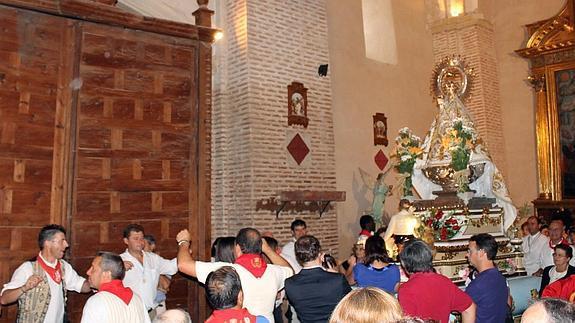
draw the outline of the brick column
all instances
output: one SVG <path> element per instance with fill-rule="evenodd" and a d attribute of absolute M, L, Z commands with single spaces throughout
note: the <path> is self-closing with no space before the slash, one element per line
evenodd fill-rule
<path fill-rule="evenodd" d="M 227 0 L 217 10 L 216 25 L 225 31 L 225 37 L 215 45 L 214 72 L 212 190 L 212 237 L 236 234 L 240 227 L 252 226 L 261 230 L 271 230 L 280 243 L 284 243 L 290 238 L 289 225 L 294 218 L 302 218 L 307 222 L 311 233 L 320 238 L 323 247 L 335 253 L 337 249 L 337 218 L 334 210 L 324 213 L 321 219 L 317 213 L 307 212 L 295 213 L 285 212 L 276 220 L 275 213 L 265 210 L 256 211 L 256 202 L 271 197 L 284 190 L 335 190 L 335 150 L 331 101 L 331 85 L 329 77 L 318 77 L 318 65 L 329 63 L 328 48 L 326 6 L 324 0 L 316 1 L 297 0 L 285 1 Z M 293 81 L 302 82 L 307 89 L 309 127 L 287 126 L 287 86 Z M 311 152 L 300 166 L 294 163 L 286 149 L 287 142 L 297 133 L 307 139 Z"/>
<path fill-rule="evenodd" d="M 498 169 L 504 174 L 506 173 L 506 160 L 504 152 L 504 142 L 500 101 L 498 72 L 494 42 L 493 27 L 489 21 L 483 19 L 481 15 L 470 14 L 436 21 L 432 26 L 433 48 L 435 61 L 439 61 L 447 55 L 461 55 L 474 70 L 476 74 L 471 91 L 471 95 L 465 103 L 474 120 L 476 128 L 484 141 L 491 156 Z"/>

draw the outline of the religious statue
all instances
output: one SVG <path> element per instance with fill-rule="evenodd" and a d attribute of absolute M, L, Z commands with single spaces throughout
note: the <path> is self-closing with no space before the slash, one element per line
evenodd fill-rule
<path fill-rule="evenodd" d="M 383 217 L 384 207 L 387 196 L 391 194 L 392 185 L 389 185 L 384 182 L 386 176 L 392 168 L 392 166 L 385 171 L 379 174 L 374 182 L 373 179 L 368 173 L 359 168 L 360 174 L 365 185 L 372 190 L 373 194 L 372 207 L 372 214 L 377 228 L 381 228 L 383 225 Z"/>
<path fill-rule="evenodd" d="M 460 57 L 447 57 L 436 66 L 432 80 L 432 91 L 439 108 L 439 112 L 421 146 L 423 152 L 421 156 L 415 163 L 412 178 L 413 185 L 422 198 L 431 200 L 437 198 L 437 193 L 450 192 L 481 197 L 494 198 L 504 211 L 504 227 L 505 231 L 512 224 L 516 216 L 516 210 L 512 203 L 501 174 L 493 163 L 474 126 L 472 119 L 463 102 L 468 95 L 473 72 Z"/>

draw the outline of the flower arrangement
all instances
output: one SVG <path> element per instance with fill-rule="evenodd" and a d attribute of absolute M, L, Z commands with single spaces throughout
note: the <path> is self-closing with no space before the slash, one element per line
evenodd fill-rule
<path fill-rule="evenodd" d="M 513 274 L 516 272 L 517 268 L 517 267 L 513 259 L 508 258 L 503 261 L 497 262 L 497 266 L 500 271 L 504 271 L 508 273 L 509 274 Z"/>
<path fill-rule="evenodd" d="M 413 173 L 413 169 L 417 158 L 421 157 L 423 152 L 420 146 L 421 140 L 418 136 L 414 135 L 410 129 L 406 127 L 399 130 L 398 135 L 395 140 L 396 144 L 396 148 L 392 157 L 396 159 L 395 168 L 400 174 L 400 185 L 397 186 L 403 188 L 403 196 L 412 196 L 412 188 L 413 186 L 411 177 Z"/>
<path fill-rule="evenodd" d="M 455 172 L 454 175 L 455 180 L 458 185 L 458 192 L 465 192 L 469 190 L 469 172 L 467 167 L 469 162 L 471 150 L 474 148 L 477 138 L 477 134 L 474 129 L 473 123 L 460 118 L 455 118 L 452 122 L 450 126 L 446 129 L 446 133 L 442 139 L 442 150 L 448 152 L 451 157 L 451 161 L 450 165 Z"/>
<path fill-rule="evenodd" d="M 418 230 L 424 230 L 425 226 L 429 227 L 433 230 L 435 241 L 444 241 L 452 238 L 458 234 L 467 223 L 465 216 L 461 215 L 455 215 L 453 211 L 444 211 L 432 208 L 420 214 L 420 218 L 422 225 Z"/>

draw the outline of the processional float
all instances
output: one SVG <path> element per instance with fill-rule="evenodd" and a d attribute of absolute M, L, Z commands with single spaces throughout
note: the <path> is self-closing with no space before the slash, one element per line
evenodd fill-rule
<path fill-rule="evenodd" d="M 496 262 L 499 269 L 510 275 L 523 273 L 522 253 L 520 249 L 521 241 L 517 235 L 517 230 L 512 225 L 517 215 L 517 210 L 513 205 L 502 176 L 493 162 L 474 125 L 472 117 L 464 104 L 470 94 L 473 72 L 460 57 L 447 57 L 437 64 L 434 70 L 431 85 L 432 93 L 438 108 L 438 113 L 431 125 L 430 129 L 423 142 L 407 128 L 401 129 L 396 140 L 397 146 L 395 154 L 396 160 L 395 168 L 399 171 L 400 185 L 404 196 L 411 198 L 416 209 L 414 213 L 420 220 L 418 231 L 420 236 L 434 247 L 435 252 L 434 263 L 436 270 L 456 281 L 464 280 L 468 263 L 465 257 L 469 239 L 473 234 L 488 233 L 495 237 L 499 246 Z M 414 189 L 422 199 L 417 200 L 412 198 Z"/>

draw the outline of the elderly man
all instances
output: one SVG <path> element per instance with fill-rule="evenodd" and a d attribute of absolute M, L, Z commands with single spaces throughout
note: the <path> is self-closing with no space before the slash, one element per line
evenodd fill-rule
<path fill-rule="evenodd" d="M 124 285 L 131 288 L 137 294 L 141 297 L 152 319 L 155 315 L 155 308 L 159 305 L 155 301 L 158 283 L 161 275 L 174 275 L 177 271 L 177 263 L 175 258 L 171 260 L 167 260 L 152 252 L 144 251 L 145 244 L 144 233 L 144 228 L 137 224 L 130 224 L 124 229 L 123 236 L 123 240 L 127 247 L 126 251 L 120 255 L 124 261 L 128 269 L 123 280 Z"/>
<path fill-rule="evenodd" d="M 234 248 L 236 256 L 236 260 L 234 264 L 222 262 L 211 263 L 193 260 L 189 251 L 191 237 L 188 230 L 182 230 L 177 234 L 178 252 L 178 267 L 181 272 L 197 278 L 199 282 L 205 283 L 210 273 L 224 266 L 232 266 L 237 272 L 240 278 L 244 297 L 243 304 L 252 314 L 265 316 L 269 321 L 274 322 L 273 313 L 277 291 L 283 289 L 285 280 L 294 274 L 288 262 L 270 248 L 257 230 L 252 228 L 245 228 L 240 230 L 236 238 L 236 244 Z M 274 264 L 267 264 L 261 255 L 262 251 Z"/>
<path fill-rule="evenodd" d="M 122 280 L 125 274 L 125 268 L 121 257 L 116 254 L 105 252 L 100 252 L 94 259 L 87 273 L 91 287 L 98 290 L 96 294 L 89 298 L 84 307 L 81 323 L 145 323 L 150 321 L 147 311 L 140 297 L 134 293 L 131 289 L 124 286 Z"/>
<path fill-rule="evenodd" d="M 4 285 L 1 294 L 1 303 L 4 305 L 12 303 L 18 300 L 19 305 L 18 322 L 43 322 L 47 323 L 60 322 L 64 321 L 65 297 L 64 290 L 72 290 L 78 292 L 86 293 L 90 291 L 90 287 L 87 281 L 78 275 L 70 265 L 62 259 L 68 246 L 65 229 L 61 225 L 52 224 L 46 226 L 41 229 L 38 237 L 39 253 L 35 260 L 26 262 L 19 266 L 14 273 L 10 282 Z"/>
<path fill-rule="evenodd" d="M 449 322 L 449 316 L 452 311 L 460 312 L 464 323 L 475 322 L 476 306 L 472 300 L 466 293 L 462 291 L 446 277 L 440 274 L 434 272 L 432 262 L 432 251 L 426 243 L 420 240 L 411 240 L 406 242 L 404 248 L 399 256 L 402 265 L 410 279 L 400 287 L 398 293 L 398 300 L 406 315 L 419 317 L 425 320 L 434 320 L 440 322 Z"/>
<path fill-rule="evenodd" d="M 505 278 L 494 265 L 494 261 L 497 254 L 498 245 L 494 237 L 485 233 L 475 235 L 470 238 L 467 256 L 470 264 L 474 266 L 479 273 L 471 282 L 466 289 L 466 293 L 471 297 L 477 306 L 476 319 L 476 323 L 491 322 L 496 323 L 505 321 L 508 308 L 507 303 L 509 292 Z"/>
<path fill-rule="evenodd" d="M 553 254 L 555 251 L 555 246 L 561 244 L 572 248 L 574 247 L 569 245 L 569 240 L 565 238 L 566 228 L 563 219 L 553 219 L 549 225 L 549 242 L 546 249 L 544 247 L 544 260 L 546 264 L 551 265 L 553 264 Z M 569 263 L 571 266 L 575 266 L 575 259 L 572 257 Z"/>
<path fill-rule="evenodd" d="M 528 275 L 541 276 L 544 268 L 553 264 L 552 259 L 548 259 L 547 252 L 546 253 L 549 243 L 549 239 L 539 231 L 539 227 L 540 223 L 538 218 L 536 216 L 532 216 L 527 219 L 529 235 L 523 238 L 522 248 L 524 252 L 524 256 L 523 260 L 524 266 Z"/>
<path fill-rule="evenodd" d="M 154 319 L 153 323 L 192 323 L 189 313 L 181 309 L 173 309 L 165 311 L 161 314 L 160 314 Z"/>
<path fill-rule="evenodd" d="M 522 314 L 521 323 L 573 323 L 575 316 L 575 305 L 564 300 L 547 298 L 542 299 L 537 301 L 527 308 L 527 310 Z"/>

